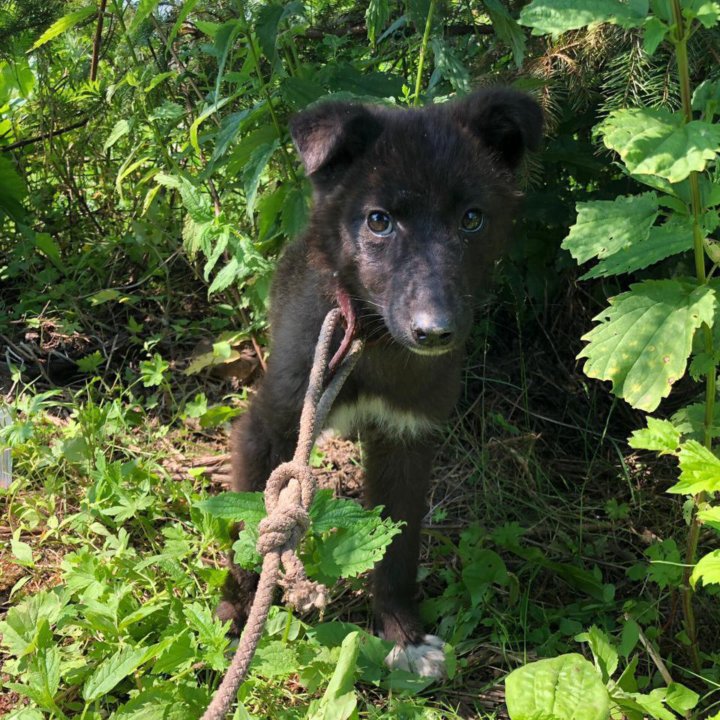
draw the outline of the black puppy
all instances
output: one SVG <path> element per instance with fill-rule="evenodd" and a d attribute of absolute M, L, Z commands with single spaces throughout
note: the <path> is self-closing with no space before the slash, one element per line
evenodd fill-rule
<path fill-rule="evenodd" d="M 275 276 L 271 297 L 271 354 L 267 375 L 249 410 L 233 429 L 234 490 L 261 490 L 273 468 L 293 455 L 299 417 L 321 322 L 340 297 L 349 297 L 368 345 L 337 400 L 328 424 L 348 433 L 359 433 L 364 450 L 367 502 L 406 524 L 374 571 L 375 630 L 397 645 L 387 658 L 388 664 L 432 677 L 443 674 L 442 640 L 424 633 L 415 605 L 419 539 L 438 427 L 447 419 L 459 394 L 465 342 L 471 327 L 473 305 L 507 239 L 518 203 L 513 174 L 526 150 L 539 147 L 542 131 L 542 111 L 532 98 L 510 89 L 487 89 L 451 103 L 414 110 L 398 110 L 347 103 L 324 102 L 299 114 L 291 122 L 291 134 L 314 188 L 314 206 L 307 231 L 286 249 Z M 241 626 L 255 585 L 254 576 L 233 567 L 218 614 Z"/>

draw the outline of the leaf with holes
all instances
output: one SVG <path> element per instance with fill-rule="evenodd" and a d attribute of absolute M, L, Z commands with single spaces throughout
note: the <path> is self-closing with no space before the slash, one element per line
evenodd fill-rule
<path fill-rule="evenodd" d="M 708 162 L 713 160 L 720 149 L 720 125 L 697 120 L 686 123 L 677 115 L 664 110 L 635 108 L 618 110 L 611 113 L 598 129 L 606 146 L 619 154 L 629 171 L 636 175 L 655 175 L 674 183 L 684 180 L 692 171 L 703 171 Z"/>
<path fill-rule="evenodd" d="M 612 201 L 592 201 L 577 204 L 577 218 L 568 235 L 562 243 L 562 247 L 570 252 L 574 259 L 581 264 L 595 257 L 605 258 L 648 238 L 652 226 L 658 214 L 658 201 L 655 193 L 649 192 L 637 196 L 619 197 Z"/>
<path fill-rule="evenodd" d="M 674 382 L 684 375 L 695 331 L 704 323 L 712 323 L 715 304 L 714 292 L 712 288 L 689 281 L 673 280 L 652 280 L 632 285 L 630 291 L 611 299 L 609 306 L 594 319 L 600 323 L 582 338 L 588 343 L 577 357 L 587 359 L 584 372 L 591 378 L 612 381 L 613 392 L 634 407 L 650 412 L 656 409 L 662 399 L 668 395 Z"/>
<path fill-rule="evenodd" d="M 658 262 L 679 253 L 690 251 L 693 245 L 692 227 L 688 219 L 675 216 L 662 225 L 650 228 L 649 234 L 644 238 L 637 236 L 631 244 L 622 248 L 599 263 L 581 277 L 582 280 L 600 277 L 604 277 L 633 272 Z"/>

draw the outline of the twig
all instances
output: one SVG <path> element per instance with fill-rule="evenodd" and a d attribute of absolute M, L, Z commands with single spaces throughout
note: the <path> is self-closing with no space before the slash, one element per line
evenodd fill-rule
<path fill-rule="evenodd" d="M 84 126 L 88 123 L 90 117 L 86 117 L 81 120 L 66 127 L 56 130 L 51 130 L 36 136 L 19 141 L 4 147 L 0 148 L 3 152 L 7 152 L 24 147 L 31 144 L 47 139 L 61 135 Z"/>
<path fill-rule="evenodd" d="M 639 626 L 638 625 L 639 638 L 643 646 L 654 663 L 667 685 L 669 685 L 674 681 L 664 662 L 654 647 L 649 641 Z M 630 620 L 632 619 L 629 613 L 624 613 L 625 620 Z"/>
<path fill-rule="evenodd" d="M 90 80 L 95 81 L 97 77 L 101 44 L 103 26 L 107 0 L 100 0 L 100 5 L 93 45 L 90 72 Z"/>

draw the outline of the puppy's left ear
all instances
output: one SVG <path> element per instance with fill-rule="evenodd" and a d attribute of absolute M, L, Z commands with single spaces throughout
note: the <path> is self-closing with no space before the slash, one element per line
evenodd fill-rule
<path fill-rule="evenodd" d="M 527 94 L 507 88 L 490 88 L 477 91 L 448 107 L 453 119 L 474 134 L 502 160 L 510 169 L 515 170 L 527 150 L 538 150 L 541 144 L 543 131 L 543 113 L 537 102 Z"/>

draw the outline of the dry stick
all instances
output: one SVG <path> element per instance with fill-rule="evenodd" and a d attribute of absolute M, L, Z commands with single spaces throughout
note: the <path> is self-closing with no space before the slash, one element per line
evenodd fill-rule
<path fill-rule="evenodd" d="M 95 81 L 97 77 L 97 72 L 98 68 L 104 18 L 106 8 L 107 0 L 100 0 L 100 5 L 93 45 L 90 72 L 90 80 Z"/>
<path fill-rule="evenodd" d="M 56 130 L 51 130 L 29 138 L 15 142 L 0 149 L 3 152 L 7 152 L 27 146 L 38 142 L 44 140 L 61 135 L 84 126 L 89 122 L 89 116 L 66 127 Z"/>
<path fill-rule="evenodd" d="M 268 515 L 261 523 L 258 550 L 264 555 L 262 569 L 253 603 L 235 655 L 202 720 L 222 720 L 228 711 L 247 672 L 262 634 L 278 579 L 281 561 L 285 571 L 283 581 L 287 596 L 297 606 L 312 607 L 324 607 L 326 588 L 307 579 L 302 566 L 294 551 L 309 522 L 307 513 L 315 493 L 315 481 L 309 467 L 309 459 L 313 444 L 338 393 L 359 358 L 363 346 L 362 339 L 354 340 L 348 353 L 323 393 L 323 383 L 328 364 L 330 345 L 341 316 L 340 309 L 332 309 L 326 317 L 319 336 L 301 416 L 297 447 L 292 460 L 277 467 L 269 477 L 265 493 L 265 501 Z"/>

